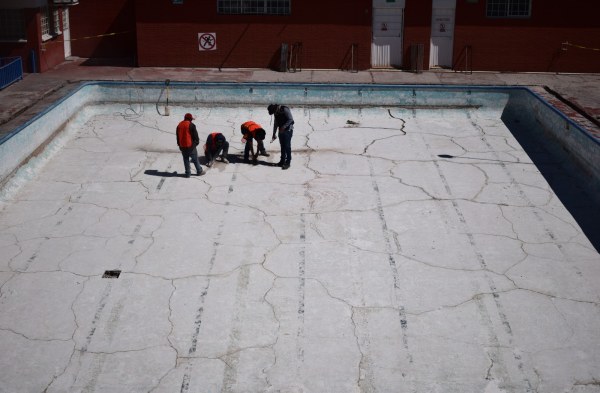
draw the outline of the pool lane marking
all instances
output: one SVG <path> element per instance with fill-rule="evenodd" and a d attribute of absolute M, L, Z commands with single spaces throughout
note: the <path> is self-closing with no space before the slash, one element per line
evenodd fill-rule
<path fill-rule="evenodd" d="M 220 239 L 223 233 L 225 221 L 225 217 L 228 213 L 227 207 L 224 212 L 223 218 L 219 224 L 213 246 L 213 250 L 209 264 L 209 268 L 207 274 L 207 281 L 205 286 L 201 291 L 198 300 L 198 307 L 194 323 L 194 329 L 188 350 L 188 356 L 190 357 L 196 353 L 198 338 L 200 334 L 205 302 L 210 286 L 211 281 L 210 276 L 215 263 Z M 181 385 L 180 392 L 184 393 L 188 392 L 190 387 L 192 367 L 190 359 L 188 359 Z M 233 185 L 237 178 L 237 172 L 233 172 L 224 206 L 230 207 L 229 196 L 234 190 Z"/>
<path fill-rule="evenodd" d="M 513 345 L 513 332 L 503 307 L 500 301 L 497 287 L 488 273 L 488 265 L 480 251 L 476 241 L 462 212 L 455 199 L 451 199 L 451 203 L 456 214 L 462 226 L 477 260 L 483 271 L 488 285 L 492 293 L 492 298 L 496 307 L 496 311 L 503 327 L 508 336 L 509 344 Z M 478 304 L 478 309 L 485 314 L 482 317 L 487 326 L 490 338 L 494 343 L 499 345 L 499 339 L 494 329 L 488 309 L 483 303 Z M 432 161 L 447 192 L 449 197 L 453 197 L 449 183 L 440 166 L 436 157 L 432 157 Z M 505 378 L 509 379 L 508 373 L 505 366 L 501 360 L 500 354 L 494 354 L 494 358 L 498 363 L 501 371 L 505 372 Z M 512 350 L 514 359 L 516 360 L 518 369 L 523 373 L 523 363 L 520 356 L 516 354 Z M 532 385 L 527 376 L 523 375 L 524 382 L 527 384 L 527 392 L 532 391 Z M 424 139 L 425 145 L 428 151 L 432 150 L 428 142 Z M 470 119 L 473 125 L 486 136 L 482 129 L 476 126 L 474 122 Z"/>
<path fill-rule="evenodd" d="M 376 197 L 377 205 L 377 211 L 384 237 L 384 239 L 388 260 L 391 270 L 394 286 L 394 294 L 398 309 L 398 316 L 401 329 L 403 346 L 406 352 L 406 356 L 409 364 L 413 364 L 413 358 L 409 348 L 408 337 L 408 323 L 407 316 L 404 305 L 400 301 L 398 294 L 398 290 L 400 289 L 399 280 L 399 274 L 397 265 L 393 250 L 392 243 L 390 236 L 390 231 L 387 225 L 383 208 L 383 204 L 381 198 L 381 194 L 377 183 L 372 161 L 369 157 L 369 167 L 372 185 Z M 394 241 L 399 247 L 401 246 L 398 242 Z M 400 247 L 398 252 L 402 251 Z"/>

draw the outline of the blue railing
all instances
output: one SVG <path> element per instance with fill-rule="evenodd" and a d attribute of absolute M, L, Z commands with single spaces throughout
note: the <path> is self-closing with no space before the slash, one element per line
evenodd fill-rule
<path fill-rule="evenodd" d="M 22 61 L 20 57 L 9 57 L 7 58 L 0 58 L 0 90 L 8 86 L 18 80 L 23 79 L 23 72 Z"/>

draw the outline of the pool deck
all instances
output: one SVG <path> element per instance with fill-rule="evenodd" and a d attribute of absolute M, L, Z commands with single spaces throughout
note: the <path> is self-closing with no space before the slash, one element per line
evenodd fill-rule
<path fill-rule="evenodd" d="M 173 107 L 171 116 L 162 116 L 149 109 L 132 116 L 113 106 L 94 115 L 45 163 L 29 173 L 14 196 L 0 205 L 0 392 L 250 392 L 317 393 L 378 392 L 401 393 L 600 392 L 600 255 L 585 233 L 597 234 L 597 204 L 569 182 L 568 163 L 535 157 L 538 140 L 517 140 L 498 117 L 476 111 L 426 115 L 384 116 L 374 108 L 336 112 L 320 109 L 294 112 L 293 166 L 285 172 L 273 164 L 278 161 L 277 142 L 266 146 L 273 153 L 255 166 L 241 162 L 238 126 L 251 115 L 268 122 L 265 108 L 214 108 L 198 110 L 201 138 L 211 129 L 224 130 L 231 143 L 231 164 L 216 163 L 204 176 L 183 178 L 181 156 L 174 145 L 173 129 L 186 108 Z M 529 86 L 593 134 L 600 137 L 600 75 L 533 74 L 372 71 L 355 73 L 322 70 L 282 73 L 265 70 L 215 70 L 84 66 L 76 59 L 43 74 L 32 75 L 0 92 L 0 132 L 14 129 L 87 80 L 143 81 L 368 83 L 395 84 L 514 85 Z M 587 233 L 567 205 L 590 220 Z M 119 277 L 102 277 L 112 270 L 122 271 Z"/>

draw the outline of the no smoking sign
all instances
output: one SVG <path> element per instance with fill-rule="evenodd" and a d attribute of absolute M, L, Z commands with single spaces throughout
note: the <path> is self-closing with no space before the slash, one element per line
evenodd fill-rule
<path fill-rule="evenodd" d="M 198 40 L 199 50 L 202 51 L 212 50 L 216 50 L 216 33 L 198 33 Z"/>

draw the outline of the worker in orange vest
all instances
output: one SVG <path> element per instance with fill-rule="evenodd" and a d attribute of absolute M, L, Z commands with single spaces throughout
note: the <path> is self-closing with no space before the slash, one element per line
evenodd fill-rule
<path fill-rule="evenodd" d="M 208 135 L 204 149 L 208 167 L 212 166 L 216 158 L 220 155 L 221 157 L 221 161 L 226 164 L 229 162 L 227 158 L 229 145 L 225 137 L 222 133 L 214 132 Z"/>
<path fill-rule="evenodd" d="M 245 142 L 244 158 L 244 162 L 248 162 L 249 157 L 249 153 L 252 152 L 253 164 L 256 165 L 258 161 L 257 162 L 258 155 L 260 155 L 268 157 L 269 155 L 266 151 L 264 145 L 264 140 L 266 136 L 266 131 L 257 123 L 253 121 L 247 121 L 241 125 L 241 132 L 243 136 L 242 141 Z M 257 142 L 257 149 L 256 154 L 254 153 L 253 142 L 255 138 Z"/>
<path fill-rule="evenodd" d="M 184 120 L 179 123 L 176 129 L 177 144 L 181 152 L 183 158 L 186 178 L 190 178 L 190 159 L 195 166 L 198 177 L 204 174 L 202 168 L 199 163 L 197 151 L 196 147 L 199 143 L 199 138 L 196 127 L 192 122 L 195 119 L 191 113 L 185 113 Z"/>

